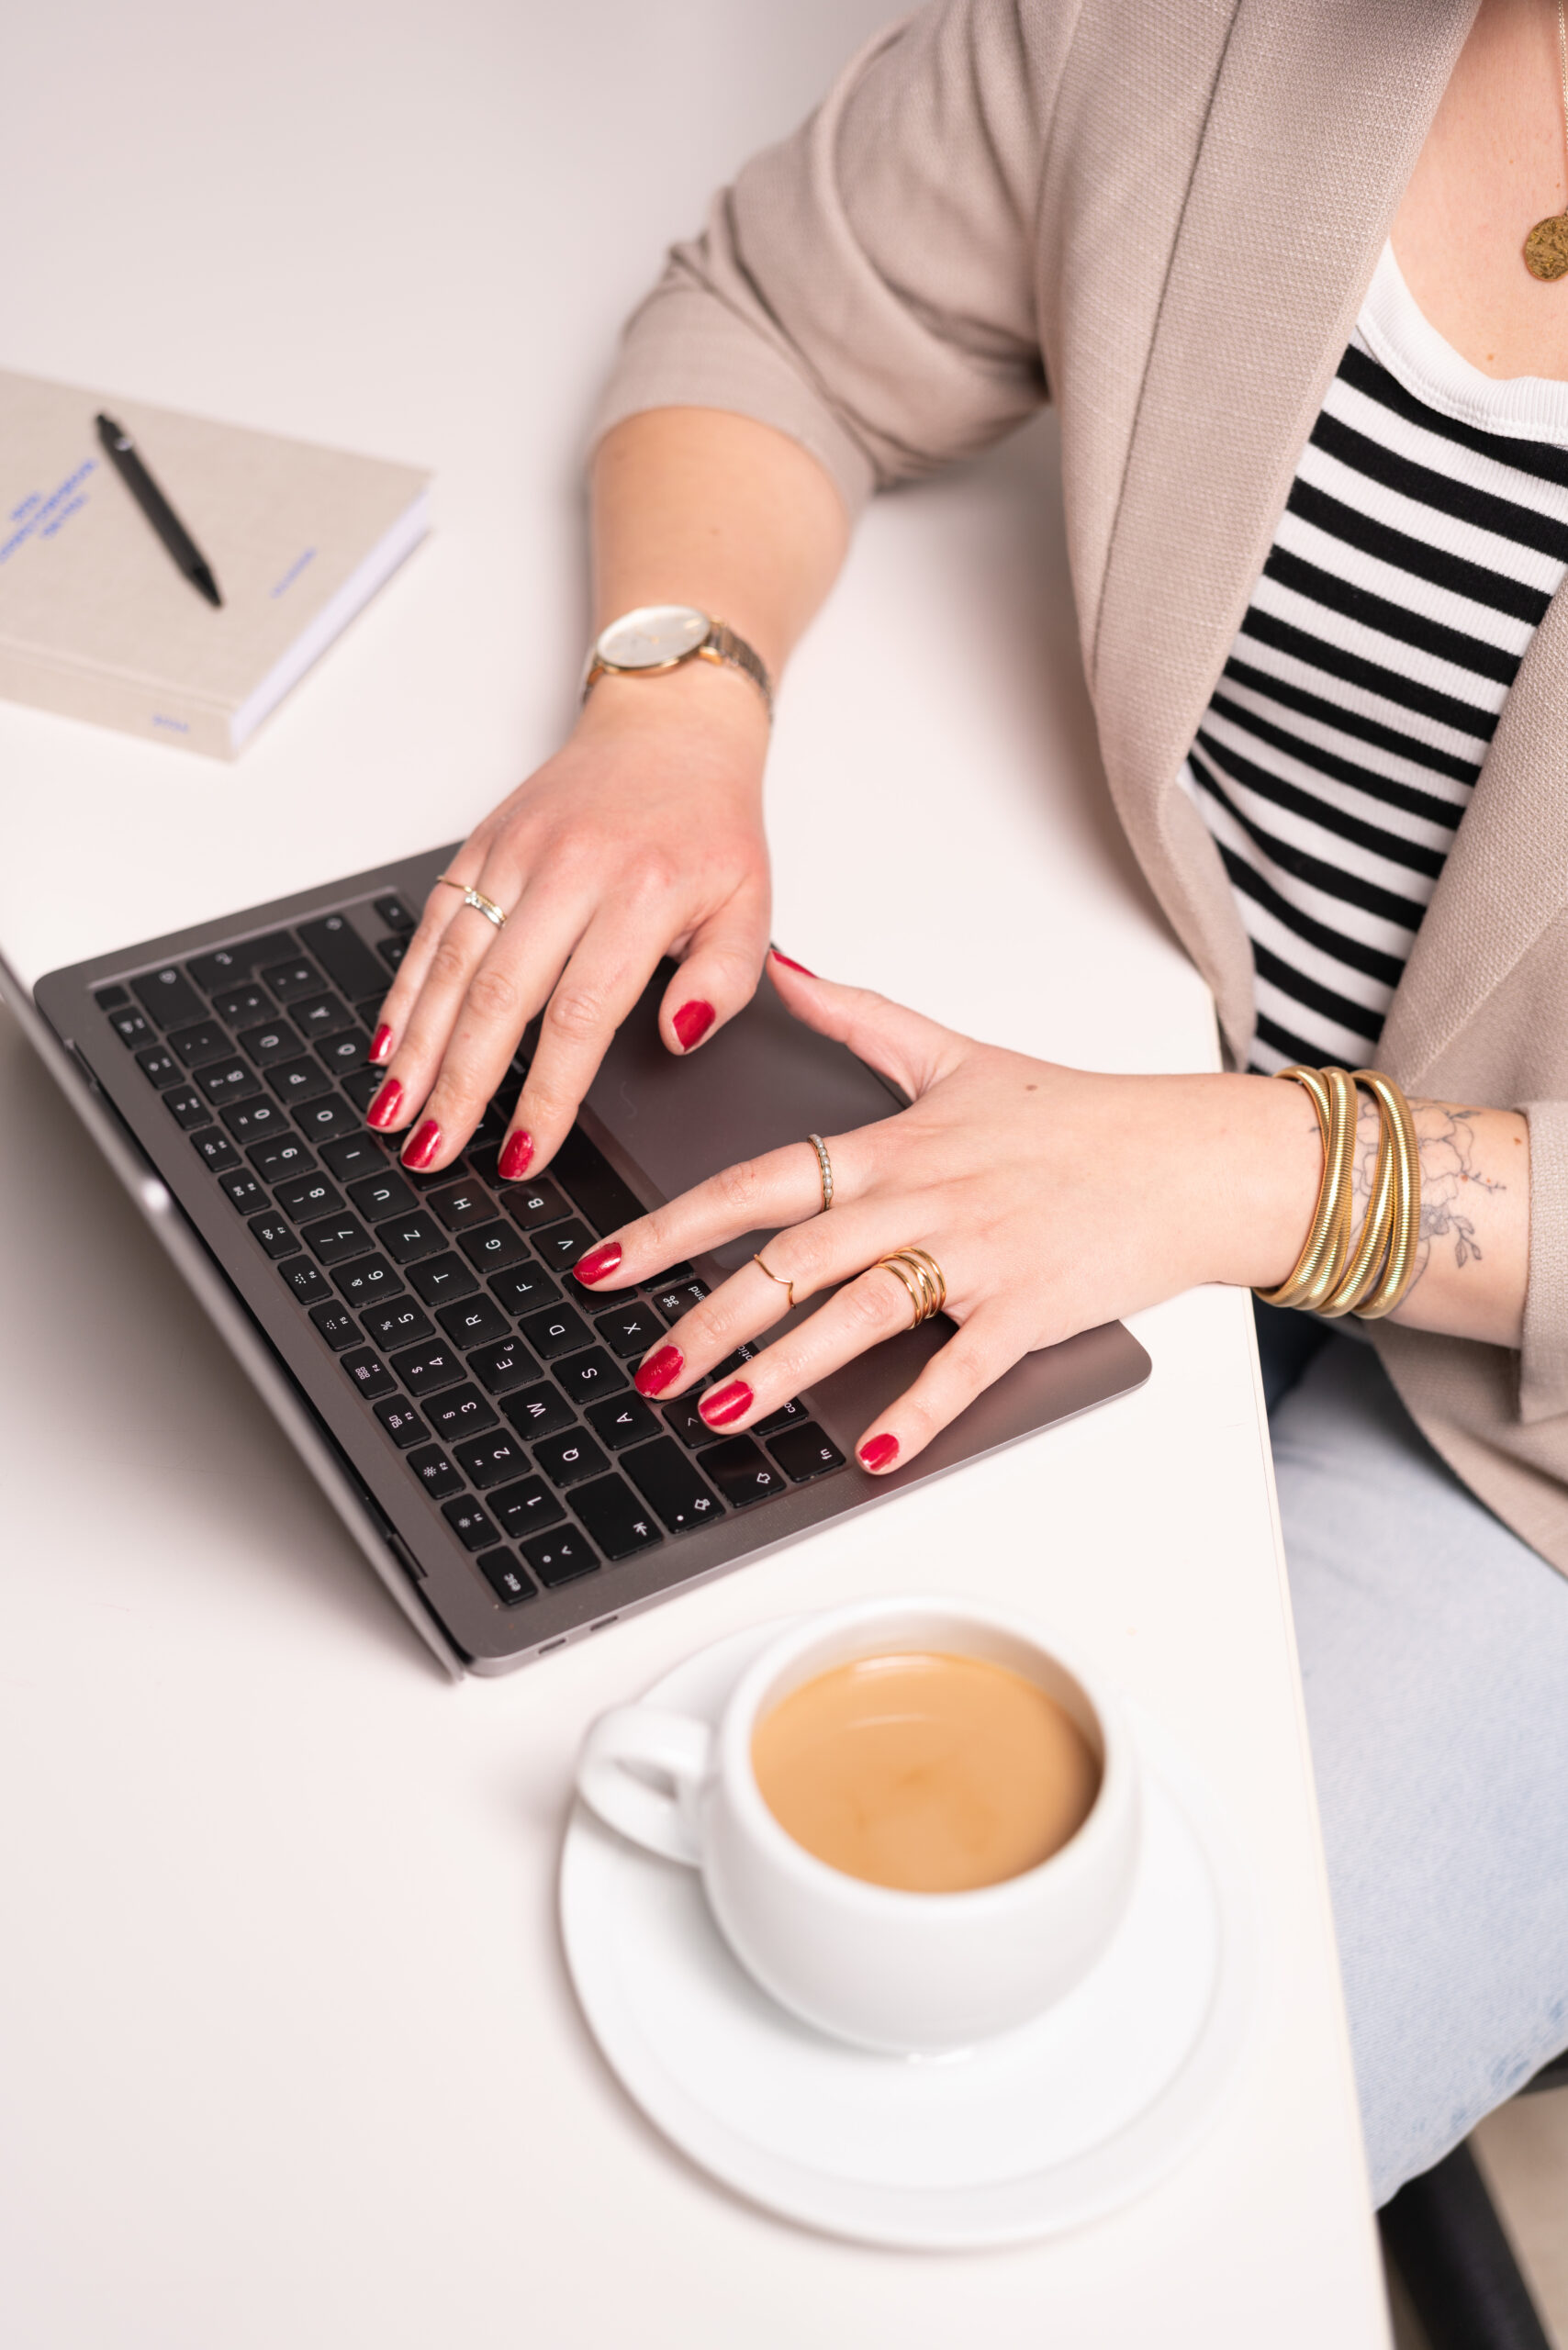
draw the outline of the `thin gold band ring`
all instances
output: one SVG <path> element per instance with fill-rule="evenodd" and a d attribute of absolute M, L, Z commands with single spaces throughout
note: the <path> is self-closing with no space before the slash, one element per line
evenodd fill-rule
<path fill-rule="evenodd" d="M 478 912 L 498 930 L 504 927 L 508 919 L 506 912 L 489 898 L 472 886 L 446 874 L 436 876 L 437 881 L 460 891 L 465 905 Z"/>
<path fill-rule="evenodd" d="M 916 1327 L 941 1311 L 946 1303 L 947 1292 L 945 1278 L 935 1259 L 922 1248 L 905 1248 L 877 1261 L 879 1269 L 887 1270 L 901 1282 L 910 1298 L 913 1310 L 911 1328 Z"/>
<path fill-rule="evenodd" d="M 806 1136 L 817 1158 L 821 1187 L 821 1213 L 825 1214 L 831 1207 L 834 1196 L 834 1185 L 831 1161 L 824 1141 L 820 1135 L 812 1133 Z"/>
<path fill-rule="evenodd" d="M 753 1260 L 770 1281 L 786 1289 L 790 1307 L 793 1308 L 795 1302 L 793 1296 L 792 1281 L 787 1280 L 773 1273 L 766 1264 L 760 1253 L 754 1255 Z"/>

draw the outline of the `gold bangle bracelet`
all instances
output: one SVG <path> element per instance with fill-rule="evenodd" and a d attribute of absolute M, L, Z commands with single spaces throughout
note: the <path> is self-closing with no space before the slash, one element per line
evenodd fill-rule
<path fill-rule="evenodd" d="M 1313 1216 L 1297 1261 L 1285 1281 L 1273 1290 L 1256 1292 L 1267 1304 L 1316 1311 L 1338 1285 L 1349 1249 L 1352 1202 L 1351 1181 L 1355 1139 L 1355 1088 L 1344 1071 L 1333 1069 L 1321 1071 L 1294 1065 L 1277 1073 L 1301 1085 L 1312 1100 L 1323 1141 L 1324 1165 Z"/>
<path fill-rule="evenodd" d="M 1411 1114 L 1402 1090 L 1383 1073 L 1367 1069 L 1357 1076 L 1377 1101 L 1394 1169 L 1387 1254 L 1380 1279 L 1366 1300 L 1352 1309 L 1361 1320 L 1380 1319 L 1395 1310 L 1408 1291 L 1417 1270 L 1420 1226 L 1419 1146 Z"/>
<path fill-rule="evenodd" d="M 1415 1276 L 1419 1239 L 1419 1160 L 1414 1124 L 1401 1089 L 1380 1071 L 1350 1072 L 1331 1067 L 1320 1070 L 1296 1066 L 1277 1073 L 1300 1084 L 1312 1100 L 1323 1141 L 1324 1167 L 1311 1225 L 1294 1268 L 1278 1288 L 1256 1292 L 1263 1302 L 1337 1318 L 1350 1312 L 1368 1320 L 1383 1317 L 1398 1306 Z M 1353 1182 L 1361 1086 L 1374 1099 L 1379 1113 L 1379 1145 L 1368 1212 L 1352 1252 Z"/>

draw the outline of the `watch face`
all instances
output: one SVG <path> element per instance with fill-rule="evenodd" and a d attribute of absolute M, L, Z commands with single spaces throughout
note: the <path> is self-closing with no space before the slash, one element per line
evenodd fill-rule
<path fill-rule="evenodd" d="M 665 605 L 639 608 L 611 623 L 599 637 L 595 649 L 599 659 L 616 669 L 647 670 L 671 665 L 689 656 L 705 642 L 711 625 L 708 615 L 689 606 Z"/>

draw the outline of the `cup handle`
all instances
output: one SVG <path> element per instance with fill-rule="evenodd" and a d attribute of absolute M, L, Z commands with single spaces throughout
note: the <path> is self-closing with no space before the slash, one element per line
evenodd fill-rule
<path fill-rule="evenodd" d="M 694 1867 L 700 1864 L 695 1812 L 697 1794 L 708 1769 L 713 1735 L 707 1724 L 688 1716 L 644 1705 L 612 1708 L 591 1725 L 577 1766 L 577 1792 L 601 1819 L 633 1841 L 663 1856 Z M 638 1774 L 650 1774 L 669 1783 L 661 1787 Z"/>

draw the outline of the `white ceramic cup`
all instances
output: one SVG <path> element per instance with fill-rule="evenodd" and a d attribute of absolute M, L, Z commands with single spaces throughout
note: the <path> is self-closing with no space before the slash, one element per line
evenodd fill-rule
<path fill-rule="evenodd" d="M 1130 1897 L 1138 1848 L 1140 1810 L 1137 1759 L 1127 1732 L 1108 1694 L 1024 1620 L 968 1600 L 917 1597 L 871 1600 L 805 1618 L 783 1631 L 753 1662 L 733 1690 L 716 1730 L 692 1717 L 642 1704 L 614 1708 L 591 1726 L 578 1764 L 579 1793 L 602 1820 L 655 1852 L 698 1868 L 715 1919 L 738 1960 L 768 1993 L 808 2023 L 858 2045 L 904 2055 L 961 2049 L 1022 2024 L 1061 1998 L 1084 1975 L 1109 1942 Z M 752 1765 L 752 1739 L 756 1721 L 801 1684 L 834 1667 L 868 1657 L 914 1651 L 949 1653 L 997 1663 L 1036 1683 L 1062 1707 L 1089 1740 L 1102 1776 L 1088 1819 L 1058 1852 L 1026 1873 L 979 1889 L 933 1893 L 887 1888 L 846 1874 L 813 1856 L 785 1831 L 762 1797 Z"/>

